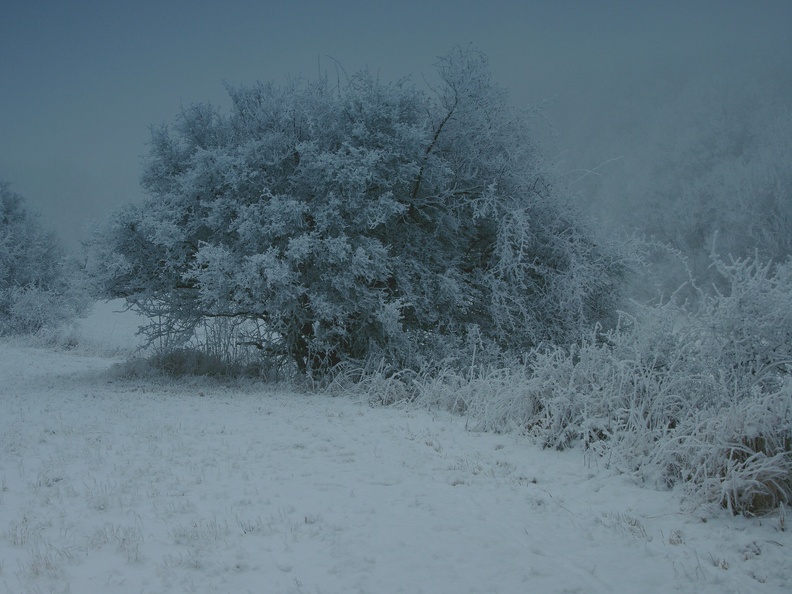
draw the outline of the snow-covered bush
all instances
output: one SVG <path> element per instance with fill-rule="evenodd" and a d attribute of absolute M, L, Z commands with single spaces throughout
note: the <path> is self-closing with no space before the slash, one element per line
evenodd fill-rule
<path fill-rule="evenodd" d="M 662 471 L 668 483 L 684 482 L 689 490 L 699 498 L 716 502 L 735 513 L 760 513 L 773 510 L 792 501 L 792 384 L 787 377 L 783 386 L 768 393 L 758 389 L 738 400 L 726 400 L 719 406 L 700 411 L 691 410 L 667 439 L 660 443 L 650 462 Z"/>
<path fill-rule="evenodd" d="M 786 504 L 792 499 L 792 283 L 792 260 L 777 266 L 751 259 L 726 263 L 716 258 L 713 263 L 728 291 L 709 294 L 695 310 L 673 304 L 647 309 L 627 326 L 606 334 L 606 342 L 598 346 L 590 344 L 565 361 L 570 370 L 552 393 L 568 394 L 566 387 L 575 382 L 576 407 L 563 418 L 575 419 L 567 425 L 597 451 L 605 453 L 622 468 L 672 484 L 682 482 L 698 496 L 717 501 L 735 512 L 751 513 Z M 558 439 L 558 414 L 547 415 L 556 425 L 539 418 L 537 422 L 550 441 Z M 537 366 L 535 383 L 554 371 L 553 366 Z"/>
<path fill-rule="evenodd" d="M 74 262 L 68 259 L 59 247 L 54 235 L 43 229 L 37 216 L 30 212 L 21 196 L 10 190 L 8 184 L 0 183 L 0 334 L 27 334 L 54 328 L 73 319 L 87 308 L 89 302 L 87 293 L 79 282 L 80 272 Z"/>
<path fill-rule="evenodd" d="M 713 263 L 729 290 L 703 297 L 693 308 L 673 300 L 661 305 L 640 307 L 631 315 L 624 315 L 617 327 L 607 332 L 591 333 L 576 346 L 534 350 L 523 365 L 507 367 L 473 367 L 465 374 L 453 371 L 409 377 L 409 382 L 385 376 L 368 378 L 370 392 L 395 394 L 469 415 L 468 427 L 480 430 L 519 430 L 537 437 L 546 447 L 564 448 L 581 443 L 592 458 L 659 486 L 684 485 L 695 500 L 716 502 L 736 513 L 758 513 L 792 502 L 792 260 L 776 266 L 752 260 Z"/>
<path fill-rule="evenodd" d="M 124 298 L 153 321 L 146 331 L 151 339 L 166 338 L 174 348 L 189 340 L 206 320 L 233 319 L 260 329 L 236 342 L 254 347 L 263 357 L 290 358 L 300 371 L 324 370 L 342 362 L 418 369 L 430 362 L 458 358 L 473 337 L 505 352 L 519 352 L 544 342 L 569 343 L 594 321 L 607 322 L 617 298 L 621 258 L 595 235 L 555 182 L 552 169 L 536 151 L 529 118 L 509 106 L 504 92 L 491 83 L 483 55 L 460 48 L 438 62 L 440 82 L 431 96 L 405 81 L 387 85 L 365 72 L 352 77 L 346 85 L 299 81 L 280 89 L 268 84 L 229 90 L 232 106 L 228 115 L 206 104 L 184 110 L 171 128 L 155 129 L 143 180 L 149 199 L 119 211 L 96 242 L 94 266 L 108 296 Z"/>

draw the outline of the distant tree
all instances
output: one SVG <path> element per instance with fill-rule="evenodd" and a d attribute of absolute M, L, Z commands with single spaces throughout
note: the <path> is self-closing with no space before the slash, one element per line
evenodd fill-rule
<path fill-rule="evenodd" d="M 743 64 L 726 61 L 719 55 L 717 68 L 674 65 L 673 76 L 658 76 L 656 71 L 647 72 L 602 86 L 610 90 L 597 111 L 605 116 L 579 122 L 590 134 L 574 148 L 586 147 L 590 152 L 585 158 L 589 163 L 604 157 L 623 156 L 604 167 L 603 175 L 584 175 L 581 184 L 606 219 L 634 228 L 683 255 L 694 278 L 708 291 L 714 285 L 725 290 L 724 280 L 713 265 L 712 254 L 722 259 L 755 257 L 779 263 L 792 256 L 792 129 L 792 68 L 789 61 L 762 55 L 761 61 L 742 55 Z M 665 268 L 670 271 L 666 293 L 675 290 L 688 275 L 672 259 Z"/>
<path fill-rule="evenodd" d="M 22 197 L 9 189 L 8 183 L 0 183 L 0 334 L 30 333 L 68 321 L 83 311 L 87 305 L 87 295 L 75 281 L 76 268 L 70 269 L 71 265 L 59 246 L 54 234 L 43 229 L 38 217 L 28 209 Z"/>
<path fill-rule="evenodd" d="M 757 256 L 762 259 L 782 262 L 792 255 L 792 147 L 788 141 L 792 132 L 792 108 L 766 100 L 739 96 L 739 100 L 723 100 L 715 115 L 699 116 L 705 123 L 683 144 L 668 149 L 668 162 L 656 171 L 656 186 L 643 210 L 644 223 L 655 237 L 670 244 L 687 255 L 696 278 L 707 285 L 720 283 L 722 278 L 711 264 L 711 256 L 742 258 Z M 695 114 L 706 111 L 702 105 L 690 110 Z"/>
<path fill-rule="evenodd" d="M 439 84 L 432 95 L 419 91 L 406 80 L 387 85 L 365 72 L 353 76 L 345 86 L 301 81 L 279 88 L 269 85 L 228 89 L 233 106 L 227 116 L 208 104 L 184 109 L 171 128 L 154 129 L 142 183 L 150 198 L 117 212 L 96 242 L 96 269 L 108 296 L 121 297 L 155 321 L 146 329 L 151 340 L 166 333 L 188 339 L 206 319 L 246 320 L 258 329 L 253 341 L 264 351 L 290 357 L 301 371 L 324 369 L 339 362 L 383 358 L 391 364 L 412 366 L 450 356 L 471 336 L 502 350 L 517 352 L 546 341 L 563 342 L 575 339 L 582 327 L 611 316 L 621 261 L 592 232 L 555 184 L 551 170 L 535 149 L 528 118 L 507 105 L 505 93 L 491 82 L 485 58 L 477 51 L 457 49 L 438 62 Z"/>

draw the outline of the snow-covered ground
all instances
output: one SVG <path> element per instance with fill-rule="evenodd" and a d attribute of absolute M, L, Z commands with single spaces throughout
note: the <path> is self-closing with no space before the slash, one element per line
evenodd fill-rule
<path fill-rule="evenodd" d="M 561 452 L 540 449 L 525 437 L 467 432 L 464 419 L 432 410 L 375 408 L 351 398 L 293 393 L 257 383 L 229 385 L 198 379 L 169 380 L 123 376 L 115 359 L 78 349 L 71 351 L 38 348 L 0 341 L 0 592 L 45 593 L 411 593 L 792 593 L 792 531 L 778 515 L 760 519 L 732 518 L 717 510 L 685 510 L 677 493 L 644 489 L 599 466 L 579 449 Z M 133 342 L 130 324 L 104 306 L 83 325 L 84 342 L 99 352 L 111 352 Z"/>

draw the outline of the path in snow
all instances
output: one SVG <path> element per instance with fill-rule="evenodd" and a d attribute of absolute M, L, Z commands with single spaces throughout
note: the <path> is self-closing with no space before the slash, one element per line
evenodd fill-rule
<path fill-rule="evenodd" d="M 792 592 L 792 538 L 779 529 L 779 517 L 756 520 L 682 512 L 676 495 L 639 488 L 599 467 L 587 467 L 582 452 L 543 451 L 520 436 L 466 433 L 463 419 L 432 411 L 373 408 L 346 398 L 276 392 L 264 385 L 225 386 L 201 380 L 124 379 L 111 369 L 112 360 L 0 343 L 0 589 L 8 592 L 133 593 L 227 592 L 318 593 L 477 593 Z"/>

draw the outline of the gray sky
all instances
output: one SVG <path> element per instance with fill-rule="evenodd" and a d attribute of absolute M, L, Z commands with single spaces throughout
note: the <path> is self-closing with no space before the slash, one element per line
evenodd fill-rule
<path fill-rule="evenodd" d="M 604 109 L 637 73 L 639 82 L 656 70 L 659 77 L 694 63 L 704 68 L 730 68 L 735 56 L 750 54 L 761 59 L 790 61 L 792 4 L 789 0 L 581 1 L 319 0 L 222 1 L 0 0 L 0 179 L 8 181 L 72 247 L 77 244 L 86 218 L 103 218 L 120 204 L 140 198 L 139 177 L 151 125 L 170 122 L 181 106 L 204 101 L 225 105 L 224 81 L 234 85 L 335 72 L 333 57 L 350 73 L 366 67 L 387 79 L 432 74 L 434 60 L 455 46 L 471 43 L 489 56 L 495 79 L 510 91 L 514 104 L 533 104 L 552 98 L 547 113 L 559 131 L 561 148 L 585 140 L 587 150 L 569 153 L 571 160 L 595 155 L 598 130 L 607 128 L 613 110 Z"/>

